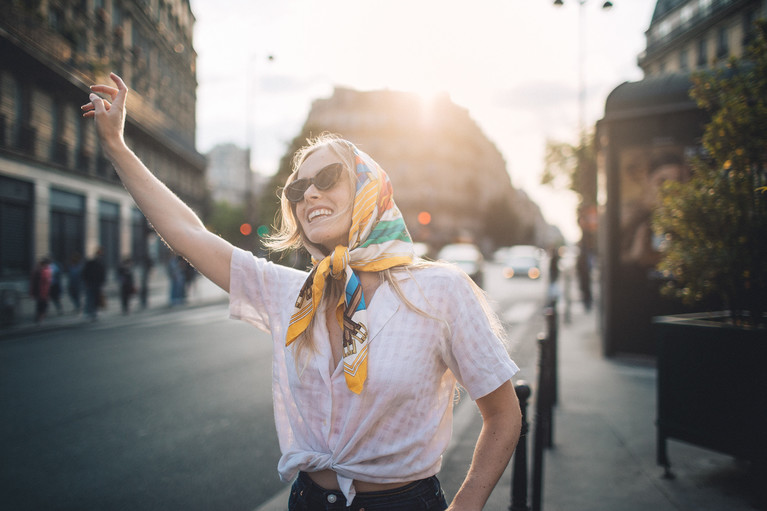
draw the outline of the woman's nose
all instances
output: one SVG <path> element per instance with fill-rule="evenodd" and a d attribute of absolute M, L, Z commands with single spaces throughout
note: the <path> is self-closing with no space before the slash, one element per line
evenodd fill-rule
<path fill-rule="evenodd" d="M 304 193 L 304 198 L 306 199 L 313 198 L 317 198 L 320 194 L 320 192 L 318 188 L 312 183 L 307 189 Z"/>

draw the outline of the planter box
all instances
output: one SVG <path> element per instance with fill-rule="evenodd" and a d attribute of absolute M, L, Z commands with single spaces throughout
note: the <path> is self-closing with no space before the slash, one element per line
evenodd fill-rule
<path fill-rule="evenodd" d="M 751 461 L 763 468 L 767 462 L 767 329 L 756 330 L 734 327 L 721 321 L 727 313 L 709 313 L 656 317 L 653 321 L 654 334 L 657 341 L 658 384 L 657 391 L 657 462 L 669 469 L 666 441 L 671 438 Z"/>

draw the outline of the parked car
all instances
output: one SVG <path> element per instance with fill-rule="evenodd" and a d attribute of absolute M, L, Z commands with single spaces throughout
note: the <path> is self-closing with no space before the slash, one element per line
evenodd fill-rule
<path fill-rule="evenodd" d="M 534 255 L 526 254 L 512 254 L 507 257 L 504 266 L 503 274 L 506 278 L 521 277 L 526 277 L 534 280 L 540 278 L 542 274 L 541 267 L 541 259 Z"/>
<path fill-rule="evenodd" d="M 438 259 L 453 263 L 467 273 L 480 288 L 483 284 L 484 264 L 484 258 L 481 252 L 477 246 L 471 243 L 456 243 L 446 245 L 438 252 Z"/>

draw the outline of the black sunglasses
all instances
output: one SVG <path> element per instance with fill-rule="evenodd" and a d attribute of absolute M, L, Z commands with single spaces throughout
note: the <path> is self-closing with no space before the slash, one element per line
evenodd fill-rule
<path fill-rule="evenodd" d="M 285 197 L 291 202 L 296 203 L 301 202 L 307 189 L 313 184 L 318 189 L 324 191 L 331 188 L 336 184 L 341 173 L 344 167 L 343 163 L 333 163 L 323 168 L 312 177 L 299 179 L 286 186 L 284 190 Z"/>

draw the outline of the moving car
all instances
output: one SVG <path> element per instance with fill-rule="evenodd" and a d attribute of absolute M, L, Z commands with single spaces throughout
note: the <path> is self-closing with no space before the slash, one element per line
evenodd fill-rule
<path fill-rule="evenodd" d="M 455 243 L 446 245 L 440 250 L 437 259 L 442 260 L 456 264 L 460 268 L 469 275 L 476 284 L 481 287 L 483 284 L 484 262 L 484 258 L 481 252 L 477 246 L 471 243 Z"/>
<path fill-rule="evenodd" d="M 526 277 L 535 280 L 542 276 L 541 260 L 542 250 L 537 247 L 531 246 L 514 246 L 507 252 L 503 273 L 506 278 L 521 277 Z"/>

